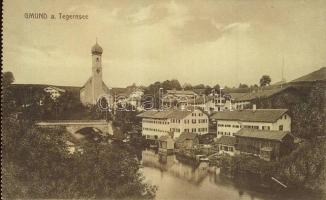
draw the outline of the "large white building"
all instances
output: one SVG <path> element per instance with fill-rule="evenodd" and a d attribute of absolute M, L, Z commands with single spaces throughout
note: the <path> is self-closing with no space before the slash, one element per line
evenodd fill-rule
<path fill-rule="evenodd" d="M 142 135 L 149 139 L 157 139 L 164 135 L 169 135 L 173 138 L 179 137 L 181 133 L 186 132 L 193 132 L 199 134 L 199 135 L 208 133 L 208 128 L 209 119 L 206 113 L 198 109 L 194 109 L 190 110 L 170 110 L 156 111 L 150 110 L 152 111 L 145 111 L 137 116 L 142 118 Z"/>
<path fill-rule="evenodd" d="M 242 128 L 249 128 L 263 130 L 291 131 L 291 118 L 288 114 L 286 109 L 257 109 L 252 109 L 232 111 L 228 111 L 218 112 L 213 115 L 211 119 L 216 120 L 218 137 L 220 137 L 223 135 L 232 136 L 236 133 Z"/>

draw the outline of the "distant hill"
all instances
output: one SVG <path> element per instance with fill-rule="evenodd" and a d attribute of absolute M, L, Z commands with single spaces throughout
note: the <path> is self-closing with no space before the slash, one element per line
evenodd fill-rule
<path fill-rule="evenodd" d="M 28 90 L 32 92 L 40 91 L 47 87 L 51 86 L 63 89 L 67 91 L 68 92 L 72 92 L 74 94 L 79 95 L 79 93 L 80 87 L 74 86 L 60 86 L 44 84 L 13 84 L 12 83 L 11 88 L 16 91 L 17 90 Z"/>

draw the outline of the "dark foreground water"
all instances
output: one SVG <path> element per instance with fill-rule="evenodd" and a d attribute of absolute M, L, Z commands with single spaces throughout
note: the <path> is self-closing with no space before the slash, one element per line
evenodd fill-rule
<path fill-rule="evenodd" d="M 143 167 L 142 170 L 147 182 L 158 186 L 158 190 L 156 194 L 156 200 L 190 200 L 192 199 L 205 200 L 278 200 L 282 199 L 289 200 L 295 199 L 306 200 L 312 199 L 310 200 L 322 199 L 320 198 L 312 197 L 308 194 L 302 195 L 281 194 L 277 192 L 268 189 L 254 188 L 251 186 L 243 184 L 239 185 L 232 180 L 221 175 L 218 168 L 209 167 L 207 163 L 201 163 L 197 166 L 186 164 L 178 160 L 175 155 L 168 155 L 170 156 L 156 154 L 154 151 L 146 150 L 142 152 L 142 163 Z"/>

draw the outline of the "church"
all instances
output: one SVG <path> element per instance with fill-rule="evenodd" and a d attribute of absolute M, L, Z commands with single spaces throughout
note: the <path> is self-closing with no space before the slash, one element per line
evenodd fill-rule
<path fill-rule="evenodd" d="M 109 90 L 109 89 L 103 81 L 102 78 L 102 56 L 103 50 L 101 46 L 96 42 L 96 44 L 92 47 L 91 51 L 92 57 L 92 75 L 82 87 L 80 90 L 80 99 L 83 105 L 93 105 L 97 104 L 99 98 L 106 94 L 108 94 Z"/>

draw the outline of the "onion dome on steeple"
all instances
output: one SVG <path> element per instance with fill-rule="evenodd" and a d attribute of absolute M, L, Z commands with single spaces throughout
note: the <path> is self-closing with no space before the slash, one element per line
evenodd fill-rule
<path fill-rule="evenodd" d="M 102 48 L 97 42 L 96 40 L 96 44 L 92 47 L 91 51 L 94 56 L 94 54 L 97 55 L 101 55 L 103 53 L 103 49 Z"/>

